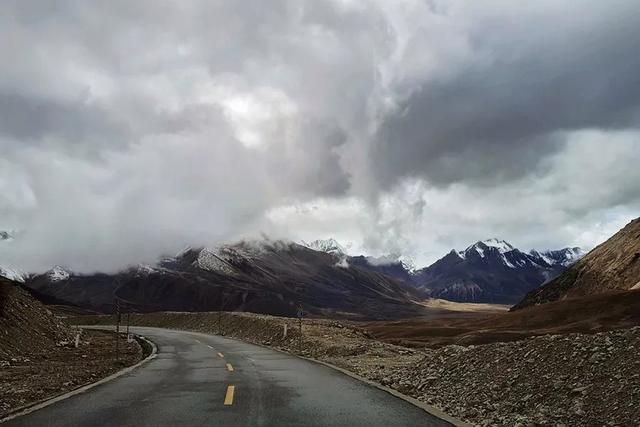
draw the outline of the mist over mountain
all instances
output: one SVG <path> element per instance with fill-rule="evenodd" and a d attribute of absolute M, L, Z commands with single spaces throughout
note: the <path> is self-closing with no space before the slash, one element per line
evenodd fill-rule
<path fill-rule="evenodd" d="M 139 265 L 115 274 L 76 274 L 59 267 L 29 279 L 26 285 L 40 296 L 103 312 L 113 312 L 115 298 L 130 310 L 144 312 L 166 310 L 191 311 L 246 311 L 278 315 L 295 316 L 299 303 L 312 316 L 320 316 L 361 319 L 386 319 L 419 316 L 427 313 L 417 302 L 421 296 L 414 288 L 383 274 L 353 265 L 341 265 L 339 255 L 313 250 L 294 242 L 265 241 L 248 241 L 212 248 L 188 248 L 174 257 L 166 258 L 154 265 Z"/>
<path fill-rule="evenodd" d="M 217 292 L 244 295 L 241 303 L 235 300 L 234 307 L 241 310 L 256 310 L 273 314 L 290 313 L 291 305 L 308 286 L 315 287 L 314 299 L 320 302 L 315 312 L 343 310 L 343 302 L 338 303 L 329 294 L 344 286 L 350 293 L 359 294 L 365 287 L 394 286 L 406 293 L 408 308 L 416 301 L 426 298 L 439 298 L 454 301 L 510 304 L 518 302 L 527 293 L 560 274 L 585 254 L 578 247 L 551 251 L 521 251 L 505 241 L 493 238 L 478 242 L 461 251 L 453 250 L 430 266 L 417 269 L 410 257 L 399 255 L 376 257 L 361 255 L 349 255 L 347 248 L 332 237 L 300 244 L 284 241 L 263 240 L 249 241 L 215 247 L 187 248 L 174 257 L 167 257 L 154 264 L 140 264 L 113 274 L 79 274 L 60 266 L 54 266 L 44 273 L 29 279 L 26 273 L 7 267 L 0 268 L 0 275 L 22 282 L 28 281 L 32 288 L 51 297 L 96 310 L 108 310 L 112 303 L 104 296 L 133 292 L 135 303 L 143 311 L 155 308 L 194 310 L 198 308 L 216 309 L 221 297 Z M 375 316 L 372 310 L 353 301 L 347 304 L 352 312 L 365 316 Z M 285 296 L 278 288 L 283 283 L 298 283 L 298 288 Z M 203 290 L 214 293 L 211 301 L 194 301 Z M 153 279 L 167 284 L 163 295 L 153 288 Z M 362 278 L 345 280 L 345 274 L 358 273 Z M 267 308 L 268 304 L 258 303 L 261 298 L 271 301 L 275 308 Z M 142 298 L 149 292 L 154 295 L 155 302 Z M 140 288 L 140 295 L 132 291 L 131 287 Z M 384 316 L 393 316 L 385 309 Z M 292 264 L 282 264 L 286 258 Z M 283 298 L 288 301 L 283 308 Z M 219 289 L 225 283 L 226 290 Z"/>

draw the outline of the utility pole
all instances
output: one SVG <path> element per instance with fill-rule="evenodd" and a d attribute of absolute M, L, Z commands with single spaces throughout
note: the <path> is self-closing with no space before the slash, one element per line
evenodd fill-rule
<path fill-rule="evenodd" d="M 120 301 L 116 298 L 115 302 L 116 310 L 116 329 L 115 334 L 116 344 L 115 349 L 116 347 L 116 361 L 119 361 L 119 335 L 121 318 L 120 309 Z"/>

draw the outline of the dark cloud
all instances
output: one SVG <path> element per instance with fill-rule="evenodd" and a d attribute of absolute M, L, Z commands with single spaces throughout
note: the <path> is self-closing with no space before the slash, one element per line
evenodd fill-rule
<path fill-rule="evenodd" d="M 565 15 L 528 14 L 526 10 L 516 16 L 496 9 L 472 24 L 467 35 L 472 50 L 462 68 L 451 70 L 452 74 L 433 81 L 427 79 L 399 104 L 396 112 L 383 119 L 372 148 L 372 167 L 381 185 L 388 186 L 404 176 L 422 176 L 437 184 L 464 182 L 475 184 L 494 184 L 523 176 L 535 170 L 542 159 L 564 148 L 563 132 L 585 129 L 616 129 L 637 128 L 640 123 L 640 57 L 636 53 L 640 37 L 639 6 L 630 2 L 616 2 L 617 7 L 604 6 L 581 10 L 579 18 Z"/>
<path fill-rule="evenodd" d="M 110 111 L 95 105 L 80 101 L 74 103 L 49 99 L 42 97 L 35 98 L 14 94 L 0 94 L 0 136 L 21 141 L 21 143 L 40 143 L 46 140 L 54 139 L 60 141 L 64 145 L 76 146 L 80 144 L 89 149 L 96 149 L 95 144 L 116 146 L 129 138 L 127 124 L 118 122 L 111 117 Z"/>

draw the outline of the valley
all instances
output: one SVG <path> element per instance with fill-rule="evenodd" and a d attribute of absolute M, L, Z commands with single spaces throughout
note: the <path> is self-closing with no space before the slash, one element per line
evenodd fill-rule
<path fill-rule="evenodd" d="M 116 305 L 135 328 L 184 331 L 237 339 L 329 364 L 373 385 L 424 404 L 428 414 L 437 414 L 457 425 L 563 424 L 568 425 L 627 425 L 640 416 L 637 405 L 619 405 L 639 399 L 640 381 L 636 353 L 640 345 L 640 290 L 635 284 L 640 223 L 637 219 L 585 257 L 579 249 L 522 252 L 505 242 L 494 238 L 450 253 L 426 269 L 416 269 L 408 263 L 389 256 L 384 263 L 365 256 L 349 256 L 337 242 L 313 242 L 309 246 L 281 241 L 246 242 L 214 248 L 190 248 L 153 266 L 139 266 L 114 274 L 78 275 L 59 266 L 42 275 L 27 275 L 23 285 L 6 280 L 5 288 L 34 308 L 23 312 L 24 319 L 41 318 L 47 329 L 25 322 L 24 331 L 38 347 L 69 341 L 70 325 L 114 325 Z M 23 342 L 11 337 L 3 347 L 9 361 L 2 380 L 7 410 L 37 397 L 26 394 L 15 398 L 16 387 L 28 366 L 33 378 L 50 378 L 57 352 L 46 358 L 16 347 Z M 95 332 L 83 331 L 83 354 L 102 370 L 81 369 L 79 378 L 49 387 L 49 393 L 59 393 L 114 370 L 113 360 Z M 23 324 L 6 313 L 19 313 L 5 310 L 5 322 L 11 329 Z M 525 296 L 522 292 L 540 281 L 545 282 Z M 131 350 L 131 360 L 123 364 L 134 363 L 141 353 Z M 523 301 L 514 305 L 505 303 L 520 294 Z M 147 331 L 153 336 L 165 337 L 164 332 Z M 45 309 L 33 296 L 50 305 Z M 73 359 L 73 350 L 64 356 Z M 215 341 L 220 347 L 229 342 Z"/>

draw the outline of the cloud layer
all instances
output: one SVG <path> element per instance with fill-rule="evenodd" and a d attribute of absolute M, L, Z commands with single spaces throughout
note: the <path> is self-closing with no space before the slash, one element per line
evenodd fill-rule
<path fill-rule="evenodd" d="M 449 249 L 495 235 L 526 247 L 593 246 L 637 214 L 640 204 L 640 61 L 634 44 L 640 37 L 640 5 L 633 1 L 537 2 L 525 5 L 506 1 L 472 4 L 454 1 L 274 1 L 266 2 L 111 2 L 107 5 L 72 2 L 8 2 L 0 19 L 0 53 L 4 59 L 0 74 L 0 229 L 25 230 L 20 239 L 0 246 L 0 262 L 37 272 L 59 263 L 82 271 L 111 270 L 177 251 L 184 245 L 213 244 L 262 233 L 295 240 L 334 236 L 376 255 L 391 252 L 409 253 L 425 264 Z"/>

